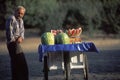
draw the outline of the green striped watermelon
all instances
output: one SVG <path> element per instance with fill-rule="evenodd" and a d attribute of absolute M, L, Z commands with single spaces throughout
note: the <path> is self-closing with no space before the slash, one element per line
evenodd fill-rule
<path fill-rule="evenodd" d="M 62 32 L 63 33 L 58 33 L 60 34 L 56 35 L 55 40 L 57 44 L 69 44 L 70 43 L 70 39 L 68 35 L 67 34 Z"/>
<path fill-rule="evenodd" d="M 41 37 L 41 43 L 45 45 L 54 45 L 55 42 L 53 33 L 49 32 L 46 32 L 42 34 Z"/>

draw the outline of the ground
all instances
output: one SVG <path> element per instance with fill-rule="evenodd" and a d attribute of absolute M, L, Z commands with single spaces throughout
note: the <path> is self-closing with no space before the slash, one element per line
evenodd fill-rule
<path fill-rule="evenodd" d="M 89 38 L 82 41 L 91 41 L 95 44 L 99 51 L 99 53 L 86 53 L 87 57 L 88 57 L 89 73 L 89 80 L 120 80 L 120 46 L 120 40 L 118 37 L 117 39 L 111 38 L 95 38 L 93 39 Z M 39 62 L 38 47 L 40 43 L 40 37 L 36 36 L 38 37 L 27 37 L 23 43 L 22 42 L 22 46 L 24 50 L 26 59 L 28 64 L 29 70 L 29 79 L 32 80 L 44 80 L 43 78 L 43 74 L 42 70 L 43 64 L 42 62 Z M 5 42 L 5 39 L 1 39 L 0 44 L 0 80 L 11 80 L 10 62 L 9 54 L 8 53 Z M 57 70 L 53 71 L 50 71 L 49 74 L 49 80 L 64 80 L 63 73 L 62 75 L 62 70 Z M 77 69 L 79 70 L 72 70 L 71 75 L 71 80 L 84 80 L 83 77 L 83 73 L 81 69 Z"/>

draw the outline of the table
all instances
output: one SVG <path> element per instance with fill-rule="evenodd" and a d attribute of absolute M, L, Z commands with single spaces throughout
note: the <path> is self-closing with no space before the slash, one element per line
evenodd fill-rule
<path fill-rule="evenodd" d="M 70 53 L 68 52 L 73 52 L 77 51 L 82 52 L 97 52 L 98 53 L 99 52 L 97 48 L 96 47 L 93 42 L 80 42 L 82 43 L 68 44 L 62 44 L 48 45 L 42 45 L 40 44 L 38 48 L 39 57 L 39 61 L 42 62 L 44 59 L 44 74 L 45 80 L 48 80 L 48 74 L 49 68 L 48 67 L 48 63 L 47 59 L 48 59 L 47 55 L 44 56 L 44 54 L 51 52 L 56 52 L 56 53 L 60 51 L 63 51 L 64 64 L 65 74 L 66 80 L 69 80 L 70 78 L 70 56 L 69 58 Z M 85 54 L 84 53 L 83 59 L 84 71 L 85 75 L 84 76 L 86 80 L 88 80 L 88 76 L 87 71 L 88 73 L 87 64 L 87 58 Z"/>

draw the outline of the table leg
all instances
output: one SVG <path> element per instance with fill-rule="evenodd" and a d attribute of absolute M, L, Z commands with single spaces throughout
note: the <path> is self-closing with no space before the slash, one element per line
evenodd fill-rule
<path fill-rule="evenodd" d="M 64 66 L 64 74 L 66 79 L 64 80 L 70 80 L 70 71 L 71 73 L 70 64 L 70 53 L 68 51 L 64 51 L 66 52 L 63 52 Z"/>
<path fill-rule="evenodd" d="M 83 53 L 83 60 L 84 70 L 83 68 L 84 72 L 84 79 L 87 80 L 88 80 L 88 66 L 87 55 Z"/>
<path fill-rule="evenodd" d="M 48 65 L 47 56 L 44 56 L 44 79 L 47 80 L 48 80 Z"/>

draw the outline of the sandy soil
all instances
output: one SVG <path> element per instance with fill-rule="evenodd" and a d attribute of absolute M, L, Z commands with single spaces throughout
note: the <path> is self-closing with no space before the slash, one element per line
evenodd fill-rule
<path fill-rule="evenodd" d="M 94 43 L 98 49 L 99 49 L 100 53 L 86 53 L 87 57 L 88 57 L 89 73 L 89 80 L 120 80 L 120 47 L 120 39 L 114 39 L 106 38 L 102 39 L 102 38 L 100 39 L 93 39 L 83 40 L 86 41 L 90 41 L 94 42 Z M 29 38 L 31 37 L 28 38 L 27 37 L 22 45 L 23 48 L 25 53 L 26 59 L 28 63 L 29 69 L 29 76 L 30 80 L 43 80 L 43 73 L 42 71 L 43 63 L 39 62 L 38 47 L 40 43 L 40 38 L 38 37 Z M 0 80 L 11 80 L 10 64 L 10 60 L 8 52 L 6 48 L 5 42 L 4 40 L 0 42 Z M 57 70 L 53 71 L 50 71 L 49 74 L 49 80 L 64 80 L 64 79 L 63 75 L 62 70 Z M 79 69 L 77 70 L 72 70 L 71 75 L 71 80 L 84 80 L 83 77 L 83 70 Z"/>

